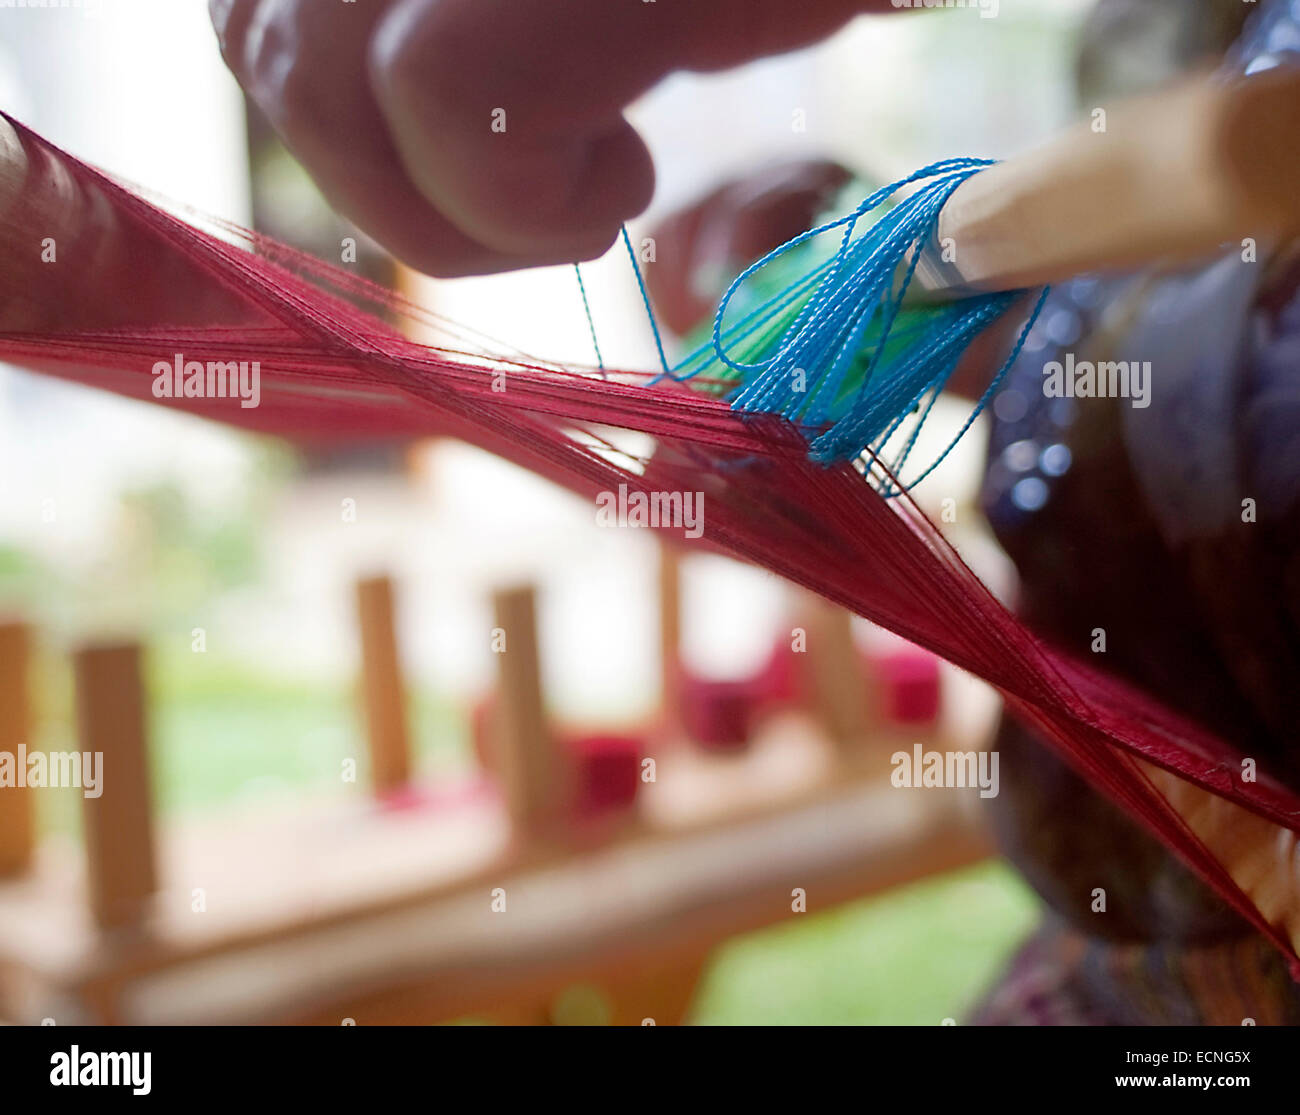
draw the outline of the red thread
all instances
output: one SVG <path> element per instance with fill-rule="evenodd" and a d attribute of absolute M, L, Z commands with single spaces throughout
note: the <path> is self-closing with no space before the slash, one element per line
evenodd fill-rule
<path fill-rule="evenodd" d="M 153 365 L 179 354 L 196 361 L 258 360 L 261 367 L 261 406 L 245 410 L 229 398 L 168 401 L 208 418 L 305 441 L 446 434 L 470 441 L 588 497 L 617 490 L 705 492 L 704 545 L 766 568 L 894 631 L 995 685 L 1013 710 L 1097 787 L 1144 823 L 1295 962 L 1295 952 L 1280 929 L 1268 921 L 1147 779 L 1136 760 L 1144 759 L 1293 831 L 1300 831 L 1300 796 L 1264 774 L 1253 784 L 1232 778 L 1241 758 L 1233 748 L 1123 683 L 1044 645 L 993 597 L 938 530 L 906 496 L 886 503 L 850 465 L 814 466 L 798 431 L 771 416 L 741 417 L 719 401 L 668 383 L 646 387 L 647 374 L 609 372 L 609 379 L 520 359 L 433 348 L 412 343 L 380 319 L 381 310 L 420 319 L 428 316 L 396 295 L 251 233 L 218 223 L 219 236 L 191 227 L 13 123 L 29 156 L 30 174 L 13 196 L 0 195 L 6 268 L 0 279 L 0 359 L 150 402 Z M 655 435 L 658 447 L 649 462 L 620 454 L 611 444 L 611 426 Z M 41 264 L 40 241 L 55 237 L 61 263 Z"/>

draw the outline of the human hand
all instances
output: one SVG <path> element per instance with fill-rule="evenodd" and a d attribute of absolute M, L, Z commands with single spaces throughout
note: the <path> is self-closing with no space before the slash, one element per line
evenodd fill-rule
<path fill-rule="evenodd" d="M 645 209 L 653 193 L 654 169 L 644 143 L 622 114 L 626 106 L 673 70 L 715 71 L 816 42 L 862 11 L 893 11 L 887 0 L 556 0 L 363 0 L 357 3 L 310 0 L 209 0 L 226 63 L 335 207 L 412 267 L 440 277 L 484 273 L 595 258 L 611 246 L 622 223 Z"/>

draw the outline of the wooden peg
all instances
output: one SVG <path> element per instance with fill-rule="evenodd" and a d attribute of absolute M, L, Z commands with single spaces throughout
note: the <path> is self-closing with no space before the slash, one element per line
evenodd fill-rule
<path fill-rule="evenodd" d="M 866 726 L 865 684 L 861 662 L 852 634 L 852 617 L 846 609 L 832 605 L 818 598 L 809 600 L 807 628 L 806 667 L 808 671 L 808 687 L 815 713 L 823 728 L 837 748 L 846 751 L 862 743 Z"/>
<path fill-rule="evenodd" d="M 955 264 L 937 270 L 933 283 L 922 274 L 921 284 L 962 296 L 972 289 L 1013 289 L 1059 282 L 1078 274 L 1106 270 L 1127 270 L 1155 263 L 1181 264 L 1218 255 L 1225 241 L 1238 244 L 1245 236 L 1267 243 L 1292 237 L 1300 226 L 1300 202 L 1294 185 L 1300 173 L 1300 153 L 1293 139 L 1300 124 L 1300 75 L 1288 66 L 1233 80 L 1203 74 L 1166 89 L 1108 107 L 1101 129 L 1096 114 L 1040 146 L 970 177 L 952 193 L 941 213 L 935 241 L 955 246 Z"/>
<path fill-rule="evenodd" d="M 140 646 L 134 644 L 87 646 L 74 655 L 79 740 L 82 752 L 101 757 L 99 797 L 84 797 L 84 833 L 91 907 L 97 924 L 104 929 L 131 927 L 141 923 L 157 883 Z"/>
<path fill-rule="evenodd" d="M 669 735 L 676 734 L 681 728 L 681 561 L 679 553 L 673 547 L 661 546 L 659 552 L 658 580 L 660 616 L 661 682 L 663 727 Z"/>
<path fill-rule="evenodd" d="M 21 622 L 0 624 L 0 752 L 13 756 L 15 784 L 0 786 L 0 878 L 24 873 L 30 865 L 34 848 L 35 835 L 33 790 L 17 784 L 20 745 L 31 745 L 32 718 L 31 714 L 29 669 L 30 653 L 30 629 Z"/>
<path fill-rule="evenodd" d="M 361 678 L 373 788 L 378 795 L 399 789 L 409 783 L 411 763 L 406 694 L 396 635 L 392 582 L 386 575 L 360 580 L 356 587 L 362 655 Z"/>
<path fill-rule="evenodd" d="M 562 812 L 566 788 L 562 761 L 546 722 L 542 693 L 536 623 L 535 590 L 527 586 L 498 591 L 494 596 L 498 682 L 497 704 L 493 721 L 494 744 L 493 751 L 511 815 L 518 834 L 536 834 L 550 828 Z"/>

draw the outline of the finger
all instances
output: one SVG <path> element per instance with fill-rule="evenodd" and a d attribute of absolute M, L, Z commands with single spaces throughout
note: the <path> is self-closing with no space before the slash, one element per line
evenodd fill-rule
<path fill-rule="evenodd" d="M 318 185 L 329 203 L 406 263 L 423 272 L 445 276 L 486 273 L 568 260 L 539 254 L 493 250 L 460 230 L 411 185 L 372 95 L 366 69 L 366 45 L 387 3 L 325 4 L 308 0 L 212 0 L 211 10 L 223 54 L 232 71 Z"/>
<path fill-rule="evenodd" d="M 498 250 L 557 253 L 583 259 L 600 252 L 617 237 L 619 226 L 645 208 L 653 191 L 653 167 L 644 145 L 622 115 L 623 108 L 673 69 L 718 69 L 816 41 L 862 10 L 892 10 L 886 0 L 828 0 L 794 5 L 785 0 L 445 0 L 393 0 L 377 26 L 371 50 L 372 83 L 408 175 L 420 193 L 474 239 Z"/>

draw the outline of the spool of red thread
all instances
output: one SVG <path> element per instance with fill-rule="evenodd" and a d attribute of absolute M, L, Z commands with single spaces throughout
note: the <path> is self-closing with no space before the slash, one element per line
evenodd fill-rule
<path fill-rule="evenodd" d="M 806 698 L 802 665 L 788 638 L 782 636 L 775 641 L 769 658 L 750 683 L 754 701 L 760 709 L 784 708 L 801 706 Z"/>
<path fill-rule="evenodd" d="M 646 746 L 644 739 L 631 736 L 603 734 L 569 739 L 567 749 L 573 763 L 574 793 L 573 813 L 579 820 L 588 820 L 631 807 L 635 801 L 640 783 L 640 769 Z"/>
<path fill-rule="evenodd" d="M 931 725 L 937 720 L 941 703 L 939 661 L 933 654 L 916 647 L 905 647 L 869 658 L 869 673 L 877 679 L 881 717 L 889 723 L 910 726 Z"/>
<path fill-rule="evenodd" d="M 688 735 L 695 743 L 706 750 L 727 751 L 741 750 L 748 745 L 757 708 L 755 679 L 731 680 L 713 680 L 688 675 L 683 678 L 680 697 L 683 724 Z"/>

